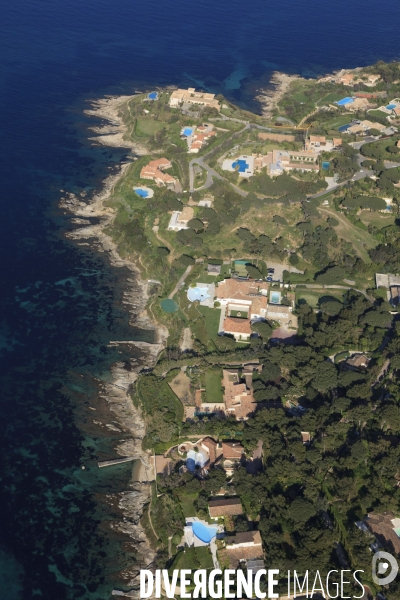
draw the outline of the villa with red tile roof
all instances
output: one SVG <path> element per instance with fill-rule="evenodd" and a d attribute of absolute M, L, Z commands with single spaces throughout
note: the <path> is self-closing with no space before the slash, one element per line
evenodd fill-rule
<path fill-rule="evenodd" d="M 266 318 L 268 301 L 267 295 L 268 291 L 268 284 L 263 284 L 259 285 L 253 281 L 247 280 L 239 280 L 233 279 L 226 279 L 219 283 L 216 289 L 216 296 L 221 305 L 221 314 L 219 326 L 219 334 L 232 334 L 237 341 L 247 341 L 250 337 L 251 333 L 251 321 L 261 320 Z"/>
<path fill-rule="evenodd" d="M 259 531 L 248 531 L 244 532 L 240 532 L 235 534 L 233 538 L 226 537 L 226 551 L 229 558 L 230 568 L 236 569 L 239 567 L 240 563 L 245 561 L 263 557 L 262 541 L 261 536 Z"/>
<path fill-rule="evenodd" d="M 164 158 L 160 158 L 149 162 L 147 165 L 142 168 L 140 174 L 140 178 L 147 179 L 155 181 L 157 185 L 161 187 L 165 185 L 170 186 L 174 186 L 178 181 L 176 178 L 167 173 L 164 173 L 163 171 L 172 167 L 172 163 L 168 159 Z"/>
<path fill-rule="evenodd" d="M 247 420 L 255 411 L 257 404 L 255 401 L 251 390 L 247 388 L 246 383 L 240 383 L 238 372 L 237 370 L 230 370 L 224 369 L 222 383 L 224 391 L 225 414 L 229 415 L 233 415 L 239 420 Z"/>
<path fill-rule="evenodd" d="M 236 497 L 234 498 L 224 498 L 213 500 L 208 501 L 209 510 L 209 514 L 212 519 L 217 519 L 226 516 L 234 516 L 238 515 L 243 514 L 243 511 L 240 499 Z"/>
<path fill-rule="evenodd" d="M 169 105 L 172 107 L 178 107 L 185 103 L 202 105 L 206 107 L 217 108 L 215 109 L 219 110 L 220 105 L 219 101 L 215 99 L 215 94 L 204 92 L 196 92 L 194 88 L 188 88 L 187 90 L 183 89 L 178 89 L 172 92 L 169 101 Z"/>

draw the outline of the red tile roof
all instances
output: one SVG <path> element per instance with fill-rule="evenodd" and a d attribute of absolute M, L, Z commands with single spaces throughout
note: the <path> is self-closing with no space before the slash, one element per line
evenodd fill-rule
<path fill-rule="evenodd" d="M 226 459 L 237 459 L 239 460 L 244 452 L 244 449 L 240 442 L 222 442 L 222 446 L 223 456 Z"/>
<path fill-rule="evenodd" d="M 261 536 L 259 531 L 248 531 L 244 532 L 237 532 L 233 538 L 226 538 L 227 546 L 232 545 L 244 544 L 248 544 L 252 543 L 255 545 L 261 545 L 262 541 Z"/>
<path fill-rule="evenodd" d="M 209 456 L 210 464 L 214 464 L 216 459 L 216 451 L 217 443 L 214 439 L 210 437 L 207 437 L 202 440 L 202 445 L 206 447 L 207 448 L 209 452 Z"/>
<path fill-rule="evenodd" d="M 211 517 L 233 516 L 236 515 L 243 514 L 242 506 L 239 498 L 222 498 L 224 499 L 211 500 L 208 502 L 209 508 L 209 512 Z"/>
<path fill-rule="evenodd" d="M 250 320 L 246 319 L 231 317 L 225 317 L 223 327 L 224 332 L 229 333 L 246 334 L 250 335 L 251 333 Z"/>

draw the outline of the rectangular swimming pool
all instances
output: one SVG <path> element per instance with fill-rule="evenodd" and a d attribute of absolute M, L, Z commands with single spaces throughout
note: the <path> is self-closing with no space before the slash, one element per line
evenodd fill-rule
<path fill-rule="evenodd" d="M 281 297 L 281 296 L 280 292 L 271 292 L 270 298 L 270 302 L 272 303 L 279 304 Z"/>

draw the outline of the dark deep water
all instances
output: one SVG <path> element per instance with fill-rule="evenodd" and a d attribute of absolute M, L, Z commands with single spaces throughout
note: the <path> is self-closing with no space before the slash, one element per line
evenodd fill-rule
<path fill-rule="evenodd" d="M 81 112 L 86 98 L 168 84 L 190 84 L 221 92 L 251 107 L 254 89 L 267 82 L 272 69 L 312 76 L 343 67 L 352 67 L 400 57 L 398 32 L 400 6 L 397 0 L 388 0 L 384 7 L 371 0 L 348 0 L 271 3 L 264 0 L 217 2 L 106 0 L 26 0 L 2 1 L 0 29 L 0 126 L 1 212 L 0 227 L 2 311 L 0 315 L 1 407 L 0 434 L 1 476 L 0 505 L 0 598 L 16 599 L 108 599 L 117 572 L 135 559 L 103 525 L 114 516 L 101 500 L 107 492 L 124 490 L 131 475 L 131 467 L 123 466 L 104 472 L 94 466 L 99 455 L 111 455 L 115 438 L 87 425 L 89 403 L 104 411 L 96 396 L 96 377 L 107 378 L 116 356 L 106 344 L 113 339 L 147 339 L 145 331 L 131 331 L 121 303 L 124 274 L 110 267 L 104 257 L 72 245 L 63 238 L 62 229 L 65 224 L 56 207 L 61 188 L 69 191 L 94 190 L 125 152 L 86 145 L 87 122 Z"/>

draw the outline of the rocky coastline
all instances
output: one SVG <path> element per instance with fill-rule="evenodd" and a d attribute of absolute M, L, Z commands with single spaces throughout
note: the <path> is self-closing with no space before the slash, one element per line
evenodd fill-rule
<path fill-rule="evenodd" d="M 89 200 L 84 192 L 78 195 L 64 191 L 58 207 L 65 213 L 70 215 L 71 230 L 66 233 L 67 237 L 79 245 L 89 246 L 95 251 L 106 253 L 112 266 L 118 268 L 126 267 L 133 276 L 126 279 L 123 302 L 129 312 L 131 324 L 142 329 L 153 331 L 155 335 L 155 343 L 139 341 L 111 341 L 112 346 L 123 344 L 125 350 L 131 346 L 136 357 L 140 350 L 140 360 L 133 358 L 127 362 L 113 364 L 110 383 L 101 382 L 99 396 L 105 400 L 113 417 L 112 423 L 101 423 L 105 428 L 118 428 L 128 436 L 115 448 L 115 452 L 121 457 L 136 456 L 135 480 L 130 483 L 127 490 L 121 493 L 109 495 L 110 504 L 117 504 L 123 518 L 110 524 L 113 530 L 128 536 L 131 540 L 138 558 L 133 569 L 127 569 L 119 574 L 126 586 L 137 589 L 139 569 L 150 567 L 156 556 L 140 523 L 144 506 L 149 502 L 151 494 L 151 482 L 155 479 L 151 453 L 142 449 L 142 440 L 145 434 L 145 423 L 141 410 L 133 405 L 130 393 L 142 369 L 152 367 L 164 346 L 169 331 L 153 323 L 146 312 L 147 295 L 147 283 L 141 279 L 140 269 L 131 261 L 121 258 L 113 241 L 104 231 L 113 218 L 115 212 L 104 205 L 116 184 L 124 175 L 129 166 L 130 162 L 120 165 L 119 172 L 104 179 L 102 191 Z M 91 128 L 96 136 L 89 138 L 93 143 L 131 149 L 132 158 L 145 154 L 147 149 L 126 139 L 127 130 L 119 113 L 131 96 L 113 96 L 92 102 L 91 107 L 84 113 L 104 121 L 104 125 Z"/>

